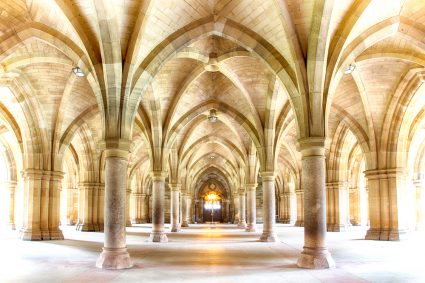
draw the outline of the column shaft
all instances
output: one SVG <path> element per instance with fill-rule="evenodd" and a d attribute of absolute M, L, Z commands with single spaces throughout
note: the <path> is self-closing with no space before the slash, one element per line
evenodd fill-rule
<path fill-rule="evenodd" d="M 17 183 L 13 181 L 10 181 L 8 184 L 9 196 L 9 210 L 8 221 L 8 225 L 10 229 L 14 230 L 16 229 L 15 224 L 15 192 Z"/>
<path fill-rule="evenodd" d="M 128 152 L 121 150 L 106 150 L 105 179 L 105 207 L 104 214 L 105 218 L 104 233 L 104 245 L 103 250 L 98 259 L 96 265 L 97 267 L 107 269 L 119 269 L 130 268 L 133 264 L 127 251 L 126 244 L 125 215 L 126 188 L 128 161 Z"/>
<path fill-rule="evenodd" d="M 78 183 L 79 197 L 79 211 L 78 215 L 79 219 L 75 230 L 87 232 L 95 230 L 93 224 L 93 198 L 92 200 L 93 194 L 92 189 L 93 187 L 91 183 Z"/>
<path fill-rule="evenodd" d="M 234 195 L 234 224 L 239 224 L 240 218 L 240 206 L 239 204 L 240 200 L 239 195 Z"/>
<path fill-rule="evenodd" d="M 240 217 L 240 218 L 238 226 L 239 228 L 246 229 L 247 225 L 246 220 L 246 201 L 245 192 L 244 190 L 240 190 L 239 195 Z"/>
<path fill-rule="evenodd" d="M 275 202 L 275 177 L 273 172 L 263 172 L 261 173 L 263 184 L 263 232 L 260 238 L 260 241 L 267 242 L 275 242 L 279 240 L 275 232 L 275 215 L 276 211 Z"/>
<path fill-rule="evenodd" d="M 171 192 L 171 207 L 170 212 L 171 210 L 171 232 L 177 232 L 180 230 L 179 223 L 179 218 L 180 207 L 179 203 L 180 187 L 182 187 L 178 184 L 170 184 Z"/>
<path fill-rule="evenodd" d="M 190 207 L 188 205 L 189 199 L 190 197 L 185 194 L 182 194 L 181 198 L 182 204 L 182 220 L 181 227 L 189 227 L 189 211 Z"/>
<path fill-rule="evenodd" d="M 326 203 L 325 180 L 325 175 L 326 169 L 324 151 L 325 153 L 324 143 L 324 139 L 312 139 L 300 141 L 302 157 L 302 185 L 304 189 L 304 248 L 298 260 L 298 266 L 304 268 L 317 269 L 330 268 L 336 266 L 326 246 Z"/>
<path fill-rule="evenodd" d="M 296 194 L 297 212 L 297 216 L 295 224 L 296 227 L 303 227 L 304 225 L 304 191 L 302 190 L 296 190 Z"/>
<path fill-rule="evenodd" d="M 249 184 L 251 185 L 246 185 L 247 193 L 247 212 L 248 218 L 247 216 L 248 221 L 246 231 L 249 232 L 255 232 L 256 230 L 256 190 L 257 184 Z"/>
<path fill-rule="evenodd" d="M 152 230 L 149 240 L 153 242 L 167 242 L 168 240 L 164 230 L 164 209 L 165 209 L 164 205 L 165 185 L 165 174 L 162 172 L 154 172 L 152 175 L 152 225 L 153 223 Z"/>
<path fill-rule="evenodd" d="M 370 170 L 365 171 L 366 178 L 368 179 L 369 195 L 370 228 L 367 233 L 365 238 L 369 240 L 400 240 L 406 236 L 407 228 L 407 219 L 406 215 L 407 211 L 406 194 L 405 173 L 403 169 L 399 168 L 391 168 L 393 169 Z"/>
<path fill-rule="evenodd" d="M 132 225 L 130 217 L 130 203 L 131 189 L 127 189 L 126 192 L 125 212 L 126 226 L 127 227 L 131 227 Z"/>

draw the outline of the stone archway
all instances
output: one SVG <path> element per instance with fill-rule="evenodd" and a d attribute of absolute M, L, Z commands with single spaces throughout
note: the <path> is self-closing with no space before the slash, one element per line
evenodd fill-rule
<path fill-rule="evenodd" d="M 214 222 L 216 223 L 229 222 L 230 216 L 230 203 L 227 191 L 225 186 L 219 181 L 215 179 L 208 179 L 200 185 L 198 190 L 195 196 L 195 208 L 194 215 L 196 223 L 209 223 Z M 209 196 L 215 196 L 212 200 Z"/>

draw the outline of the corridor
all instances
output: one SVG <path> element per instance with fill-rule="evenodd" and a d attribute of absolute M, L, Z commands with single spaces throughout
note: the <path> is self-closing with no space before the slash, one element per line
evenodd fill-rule
<path fill-rule="evenodd" d="M 19 241 L 13 233 L 0 233 L 0 247 L 2 251 L 0 258 L 0 282 L 191 282 L 195 283 L 220 282 L 268 282 L 415 282 L 424 282 L 423 262 L 419 256 L 425 253 L 425 246 L 418 240 L 425 235 L 419 233 L 413 234 L 409 240 L 404 242 L 370 241 L 364 240 L 364 229 L 352 228 L 350 232 L 338 233 L 328 233 L 329 248 L 338 263 L 337 268 L 326 270 L 305 270 L 296 267 L 296 262 L 303 245 L 303 228 L 277 224 L 277 231 L 280 241 L 276 243 L 265 243 L 257 241 L 261 232 L 247 233 L 233 225 L 221 224 L 214 225 L 206 224 L 192 225 L 178 233 L 168 233 L 169 243 L 158 243 L 146 242 L 152 227 L 148 224 L 127 228 L 128 249 L 136 267 L 132 269 L 114 271 L 97 269 L 94 263 L 103 244 L 103 233 L 78 233 L 73 226 L 62 227 L 66 240 L 60 241 Z"/>

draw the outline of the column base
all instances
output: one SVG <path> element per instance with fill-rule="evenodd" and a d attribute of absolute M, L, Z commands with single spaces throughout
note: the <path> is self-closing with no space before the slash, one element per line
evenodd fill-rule
<path fill-rule="evenodd" d="M 168 238 L 166 234 L 163 232 L 152 232 L 148 240 L 150 242 L 168 242 Z"/>
<path fill-rule="evenodd" d="M 296 227 L 304 227 L 304 221 L 300 220 L 297 220 L 294 225 Z"/>
<path fill-rule="evenodd" d="M 49 232 L 50 236 L 50 240 L 64 240 L 64 237 L 62 231 L 63 230 L 57 229 L 53 230 L 50 230 Z"/>
<path fill-rule="evenodd" d="M 245 229 L 246 229 L 247 225 L 245 221 L 246 220 L 243 220 L 238 223 L 238 228 Z"/>
<path fill-rule="evenodd" d="M 129 253 L 128 253 L 126 248 L 106 248 L 104 247 L 102 252 L 97 260 L 96 265 L 96 267 L 104 269 L 114 269 L 112 270 L 131 268 L 133 265 Z"/>
<path fill-rule="evenodd" d="M 50 232 L 47 230 L 41 230 L 41 239 L 44 240 L 50 240 Z"/>
<path fill-rule="evenodd" d="M 275 232 L 263 232 L 263 234 L 261 235 L 259 240 L 262 242 L 278 242 L 279 239 Z"/>
<path fill-rule="evenodd" d="M 94 224 L 88 223 L 83 223 L 81 224 L 77 224 L 76 229 L 77 231 L 86 232 L 91 232 L 95 231 L 95 229 L 93 225 Z"/>
<path fill-rule="evenodd" d="M 134 222 L 132 223 L 137 224 L 142 224 L 147 222 L 145 221 L 144 221 L 141 219 L 136 219 L 132 221 Z"/>
<path fill-rule="evenodd" d="M 176 227 L 172 227 L 170 231 L 173 232 L 179 232 L 180 231 L 180 227 L 178 226 Z"/>
<path fill-rule="evenodd" d="M 326 248 L 310 248 L 304 247 L 303 251 L 297 261 L 297 266 L 301 268 L 312 269 L 326 269 L 335 267 L 335 263 L 331 255 Z"/>
<path fill-rule="evenodd" d="M 349 229 L 351 225 L 347 224 L 331 224 L 327 225 L 327 232 L 344 232 L 349 231 Z"/>
<path fill-rule="evenodd" d="M 35 230 L 22 228 L 19 232 L 19 237 L 21 240 L 30 241 L 42 240 L 41 233 L 42 232 L 38 229 L 33 229 Z"/>
<path fill-rule="evenodd" d="M 126 227 L 132 227 L 132 225 L 131 221 L 127 221 L 126 223 Z"/>
<path fill-rule="evenodd" d="M 391 229 L 376 229 L 370 228 L 367 232 L 366 236 L 365 237 L 366 240 L 371 240 L 392 241 L 396 241 L 405 240 L 407 237 L 407 231 L 405 230 Z"/>
<path fill-rule="evenodd" d="M 9 229 L 14 230 L 16 230 L 16 226 L 14 222 L 13 224 L 12 222 L 8 224 Z"/>
<path fill-rule="evenodd" d="M 256 225 L 252 223 L 250 223 L 247 225 L 246 232 L 256 232 Z"/>
<path fill-rule="evenodd" d="M 181 225 L 181 227 L 189 227 L 189 225 L 188 221 L 183 221 Z"/>
<path fill-rule="evenodd" d="M 280 222 L 282 224 L 291 224 L 291 220 L 289 219 L 281 219 Z"/>

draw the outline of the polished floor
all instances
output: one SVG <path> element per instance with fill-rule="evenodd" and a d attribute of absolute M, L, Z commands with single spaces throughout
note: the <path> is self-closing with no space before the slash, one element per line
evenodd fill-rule
<path fill-rule="evenodd" d="M 425 282 L 425 265 L 423 259 L 425 253 L 424 234 L 416 233 L 411 235 L 409 241 L 397 242 L 363 241 L 364 230 L 358 229 L 341 233 L 328 233 L 328 244 L 337 264 L 337 268 L 330 270 L 305 270 L 296 268 L 296 261 L 303 245 L 303 229 L 284 225 L 277 225 L 281 243 L 264 243 L 256 241 L 261 233 L 248 233 L 236 228 L 236 225 L 193 225 L 177 233 L 169 233 L 169 243 L 146 243 L 150 229 L 150 225 L 141 225 L 127 229 L 128 248 L 135 265 L 134 269 L 115 271 L 98 270 L 94 265 L 102 246 L 103 234 L 75 232 L 73 227 L 63 227 L 66 241 L 26 242 L 17 240 L 14 233 L 4 231 L 0 235 L 0 282 L 191 282 L 195 283 L 220 282 L 238 283 L 249 282 L 298 282 Z"/>

